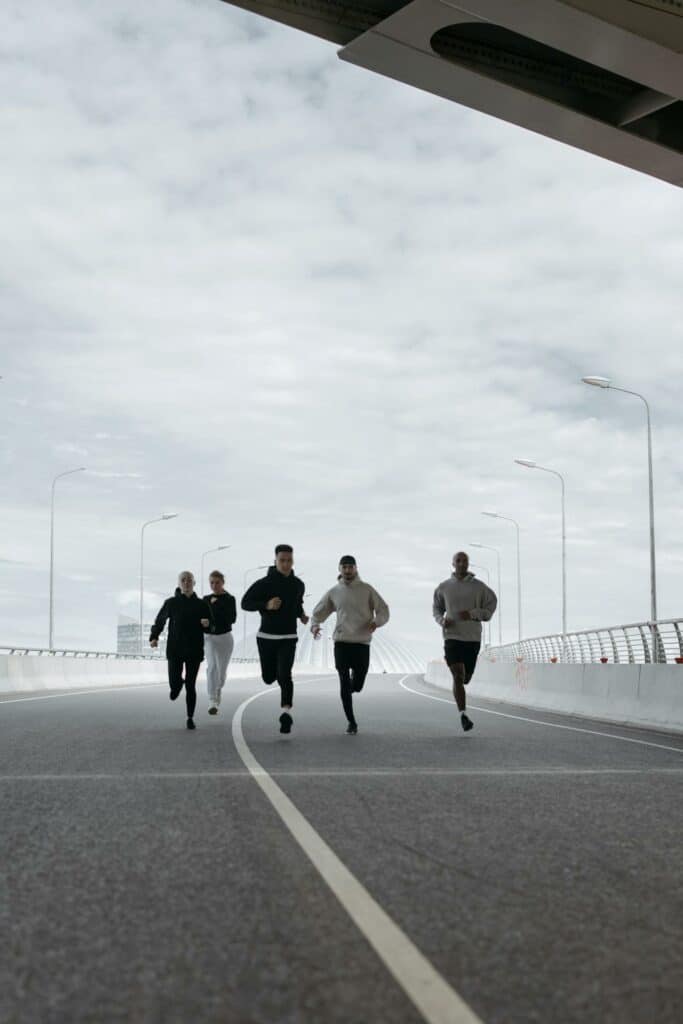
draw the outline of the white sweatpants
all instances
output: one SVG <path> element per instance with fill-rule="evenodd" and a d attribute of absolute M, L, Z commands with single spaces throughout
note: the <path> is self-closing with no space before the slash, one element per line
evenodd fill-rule
<path fill-rule="evenodd" d="M 222 689 L 225 683 L 228 666 L 234 647 L 234 640 L 232 632 L 221 634 L 206 634 L 205 639 L 205 647 L 207 678 L 207 687 L 209 700 L 219 703 Z"/>

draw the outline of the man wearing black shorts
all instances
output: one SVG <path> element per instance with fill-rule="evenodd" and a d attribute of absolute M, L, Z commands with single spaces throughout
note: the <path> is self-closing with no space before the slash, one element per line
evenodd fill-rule
<path fill-rule="evenodd" d="M 461 715 L 462 728 L 466 731 L 472 730 L 473 723 L 466 713 L 466 702 L 465 687 L 473 676 L 481 644 L 482 622 L 489 621 L 496 609 L 497 601 L 495 593 L 469 571 L 469 559 L 467 553 L 460 551 L 453 556 L 453 574 L 435 589 L 433 601 L 433 616 L 442 629 L 444 640 L 444 656 L 452 676 L 454 697 Z"/>

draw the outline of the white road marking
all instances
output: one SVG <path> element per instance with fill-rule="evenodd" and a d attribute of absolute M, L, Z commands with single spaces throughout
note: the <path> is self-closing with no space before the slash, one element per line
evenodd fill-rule
<path fill-rule="evenodd" d="M 247 699 L 237 708 L 232 721 L 232 733 L 235 746 L 243 762 L 289 831 L 340 903 L 428 1024 L 483 1024 L 458 994 L 435 969 L 427 959 L 347 868 L 255 758 L 245 740 L 242 729 L 242 720 L 245 709 L 254 701 L 273 691 L 264 691 Z"/>
<path fill-rule="evenodd" d="M 272 771 L 271 778 L 299 778 L 314 779 L 330 777 L 337 778 L 376 778 L 437 777 L 473 777 L 490 776 L 507 778 L 513 776 L 561 776 L 645 775 L 683 775 L 683 768 L 605 768 L 591 769 L 558 767 L 543 769 L 459 769 L 353 770 L 294 770 Z M 133 772 L 109 773 L 78 772 L 68 773 L 30 773 L 0 774 L 0 782 L 47 781 L 97 781 L 155 779 L 174 779 L 178 780 L 252 778 L 251 773 L 245 769 L 201 771 Z"/>
<path fill-rule="evenodd" d="M 675 747 L 644 740 L 584 728 L 545 721 L 493 710 L 472 704 L 468 706 L 480 712 L 552 728 L 577 732 L 620 741 L 642 745 L 683 754 L 683 747 Z M 405 690 L 428 699 L 446 703 L 457 710 L 455 703 L 452 699 L 444 698 L 422 692 L 405 685 L 404 680 L 412 676 L 404 676 L 398 683 Z"/>
<path fill-rule="evenodd" d="M 124 690 L 129 691 L 139 690 L 154 686 L 167 685 L 169 684 L 161 682 L 150 683 L 132 684 L 121 686 L 111 686 L 103 687 L 93 690 L 82 690 L 28 697 L 15 698 L 4 694 L 0 699 L 0 705 L 9 705 L 19 703 L 68 697 L 105 693 Z"/>

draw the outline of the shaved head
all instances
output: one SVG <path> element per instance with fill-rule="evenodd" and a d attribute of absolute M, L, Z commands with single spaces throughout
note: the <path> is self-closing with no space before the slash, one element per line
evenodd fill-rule
<path fill-rule="evenodd" d="M 467 553 L 463 551 L 459 551 L 454 554 L 452 561 L 453 567 L 457 576 L 463 576 L 467 573 L 469 566 L 469 557 Z"/>

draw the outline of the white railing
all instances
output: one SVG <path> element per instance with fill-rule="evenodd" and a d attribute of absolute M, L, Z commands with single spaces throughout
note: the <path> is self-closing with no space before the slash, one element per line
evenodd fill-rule
<path fill-rule="evenodd" d="M 683 619 L 672 619 L 608 627 L 567 633 L 564 637 L 560 634 L 537 637 L 498 647 L 487 647 L 487 655 L 496 660 L 511 662 L 521 660 L 537 663 L 550 662 L 582 663 L 609 662 L 618 664 L 683 663 Z"/>
<path fill-rule="evenodd" d="M 0 644 L 0 655 L 14 655 L 85 658 L 158 661 L 165 660 L 159 653 L 124 653 L 80 650 L 74 649 L 50 649 L 31 646 Z M 232 658 L 232 662 L 249 664 L 254 663 L 256 658 Z"/>
<path fill-rule="evenodd" d="M 0 654 L 63 657 L 88 658 L 111 659 L 142 660 L 159 659 L 159 655 L 121 654 L 114 652 L 91 651 L 71 649 L 50 649 L 31 646 L 15 645 L 6 645 L 0 644 Z"/>

